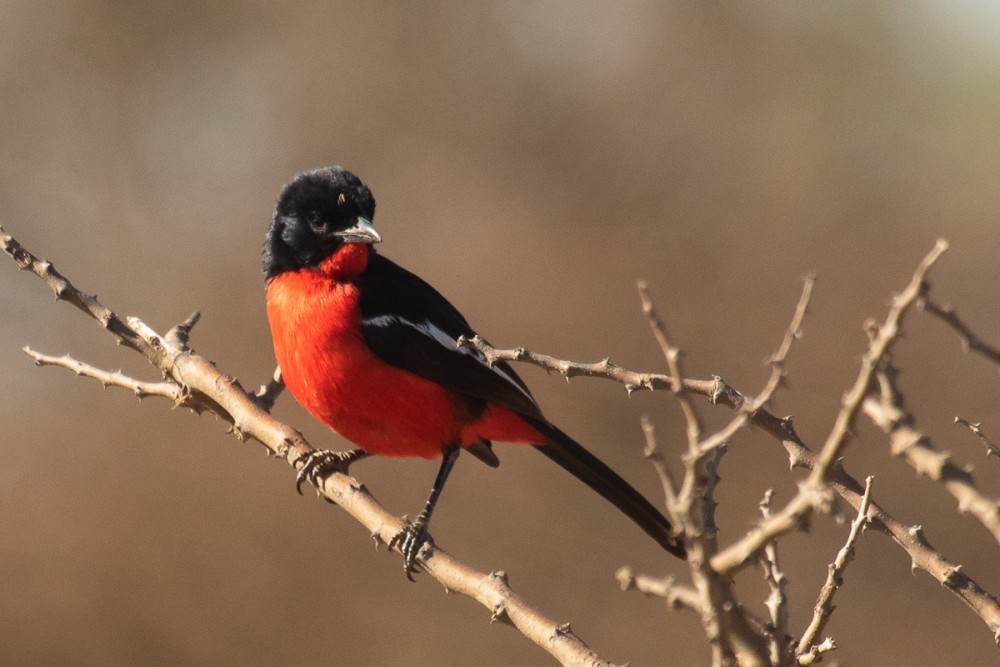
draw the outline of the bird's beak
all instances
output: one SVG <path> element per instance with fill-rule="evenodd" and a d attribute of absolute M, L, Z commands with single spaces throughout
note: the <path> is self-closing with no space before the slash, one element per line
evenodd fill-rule
<path fill-rule="evenodd" d="M 341 231 L 335 232 L 335 236 L 340 237 L 344 243 L 362 243 L 371 244 L 380 243 L 382 240 L 380 235 L 370 221 L 364 218 L 359 216 L 356 221 L 355 225 Z"/>

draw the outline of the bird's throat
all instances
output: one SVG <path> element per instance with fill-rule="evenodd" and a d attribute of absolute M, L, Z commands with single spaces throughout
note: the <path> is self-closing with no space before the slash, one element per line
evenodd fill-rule
<path fill-rule="evenodd" d="M 370 245 L 359 243 L 350 243 L 342 246 L 320 263 L 316 270 L 326 277 L 337 282 L 351 281 L 357 278 L 364 271 L 367 266 L 372 249 Z"/>

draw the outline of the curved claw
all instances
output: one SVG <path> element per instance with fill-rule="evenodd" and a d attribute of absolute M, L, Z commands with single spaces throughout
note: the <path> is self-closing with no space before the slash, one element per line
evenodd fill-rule
<path fill-rule="evenodd" d="M 302 496 L 302 485 L 307 481 L 313 486 L 318 488 L 320 480 L 327 472 L 339 472 L 348 475 L 349 465 L 370 455 L 359 449 L 345 451 L 319 450 L 309 453 L 298 472 L 296 479 L 296 491 Z"/>
<path fill-rule="evenodd" d="M 404 572 L 408 580 L 414 581 L 412 574 L 415 570 L 416 561 L 421 550 L 430 541 L 427 531 L 426 522 L 418 520 L 414 522 L 407 521 L 404 527 L 390 540 L 388 545 L 390 549 L 398 546 L 403 558 Z"/>

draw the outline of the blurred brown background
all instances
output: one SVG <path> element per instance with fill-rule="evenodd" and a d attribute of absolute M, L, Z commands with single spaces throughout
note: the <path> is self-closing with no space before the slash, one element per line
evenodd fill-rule
<path fill-rule="evenodd" d="M 494 343 L 657 371 L 664 366 L 639 309 L 633 282 L 647 278 L 695 377 L 718 373 L 746 392 L 758 391 L 807 272 L 820 274 L 811 312 L 774 411 L 792 415 L 809 444 L 821 443 L 866 344 L 861 322 L 878 315 L 938 236 L 954 245 L 932 274 L 935 295 L 956 305 L 984 337 L 999 342 L 1000 164 L 1000 13 L 990 2 L 830 3 L 489 2 L 479 3 L 151 3 L 3 2 L 0 29 L 0 224 L 108 305 L 163 330 L 200 308 L 193 346 L 253 387 L 273 370 L 259 265 L 259 247 L 278 191 L 296 170 L 337 162 L 361 174 L 377 196 L 383 252 L 437 285 Z M 469 600 L 448 596 L 426 576 L 408 585 L 399 566 L 342 513 L 294 493 L 290 470 L 225 434 L 222 424 L 54 370 L 32 368 L 22 345 L 152 377 L 136 355 L 114 347 L 99 329 L 4 259 L 0 265 L 0 664 L 276 664 L 547 665 L 550 658 Z M 482 569 L 506 569 L 516 590 L 574 629 L 606 658 L 637 665 L 707 663 L 700 626 L 690 614 L 665 612 L 662 603 L 619 592 L 612 573 L 623 563 L 649 573 L 685 572 L 604 502 L 534 452 L 502 445 L 499 471 L 463 458 L 434 519 L 438 543 Z M 984 625 L 883 536 L 863 537 L 830 626 L 842 665 L 995 665 L 998 654 Z M 997 466 L 951 418 L 960 413 L 1000 437 L 997 370 L 966 354 L 940 323 L 915 313 L 897 353 L 906 399 L 936 443 L 975 465 L 984 490 L 998 496 Z M 522 368 L 548 415 L 656 500 L 660 490 L 641 452 L 640 413 L 652 415 L 665 448 L 678 452 L 684 435 L 675 404 L 665 395 L 634 395 L 599 380 L 564 381 Z M 902 520 L 923 524 L 932 542 L 993 593 L 1000 591 L 996 544 L 939 489 L 889 457 L 884 437 L 861 422 L 846 465 L 855 475 L 876 474 L 876 496 Z M 784 452 L 752 431 L 740 435 L 723 464 L 719 519 L 725 542 L 738 538 L 756 518 L 758 498 L 773 485 L 780 504 L 795 491 Z M 782 541 L 795 632 L 801 632 L 846 527 L 819 516 L 811 532 Z M 393 512 L 414 512 L 424 500 L 436 463 L 376 459 L 353 470 Z M 319 446 L 342 446 L 285 396 L 277 409 Z M 739 579 L 742 600 L 764 614 L 761 576 L 750 570 Z M 701 409 L 716 424 L 730 415 L 706 404 Z"/>

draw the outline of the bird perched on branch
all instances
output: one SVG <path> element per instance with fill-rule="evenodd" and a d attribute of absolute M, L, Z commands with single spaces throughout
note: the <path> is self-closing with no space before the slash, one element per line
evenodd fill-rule
<path fill-rule="evenodd" d="M 267 310 L 276 357 L 288 390 L 316 418 L 361 449 L 348 452 L 317 452 L 303 464 L 298 481 L 313 480 L 331 468 L 346 470 L 347 464 L 369 454 L 443 459 L 424 509 L 391 542 L 402 551 L 406 576 L 411 577 L 436 502 L 459 453 L 464 449 L 493 467 L 500 463 L 492 450 L 492 441 L 530 444 L 615 505 L 667 551 L 683 559 L 685 551 L 666 518 L 622 478 L 545 418 L 525 384 L 506 362 L 489 364 L 480 353 L 458 344 L 461 336 L 470 339 L 476 334 L 461 314 L 429 284 L 376 252 L 374 246 L 382 240 L 372 223 L 376 203 L 369 189 L 352 173 L 336 166 L 299 173 L 284 189 L 278 200 L 262 254 L 267 287 Z"/>

